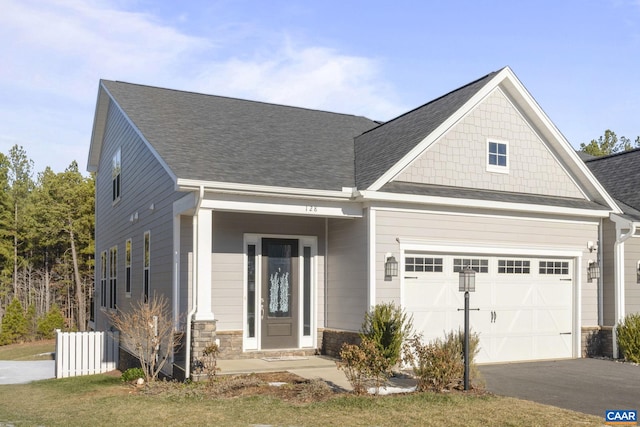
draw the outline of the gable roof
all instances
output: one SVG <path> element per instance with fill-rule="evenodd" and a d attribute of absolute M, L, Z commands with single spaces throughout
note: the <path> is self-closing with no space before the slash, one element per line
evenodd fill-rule
<path fill-rule="evenodd" d="M 585 161 L 586 164 L 612 197 L 617 200 L 619 205 L 626 216 L 635 221 L 640 221 L 640 148 L 609 155 L 610 156 L 596 157 Z"/>
<path fill-rule="evenodd" d="M 361 188 L 367 188 L 412 150 L 439 126 L 448 119 L 457 111 L 496 75 L 500 71 L 496 71 L 421 106 L 359 136 L 355 140 L 356 164 L 356 187 Z"/>
<path fill-rule="evenodd" d="M 354 161 L 353 138 L 379 124 L 364 117 L 209 95 L 103 80 L 100 87 L 127 117 L 138 132 L 157 154 L 175 178 L 188 180 L 341 191 L 342 187 L 354 187 Z M 100 135 L 94 135 L 92 145 L 101 143 Z M 90 166 L 97 167 L 97 160 L 90 155 Z"/>

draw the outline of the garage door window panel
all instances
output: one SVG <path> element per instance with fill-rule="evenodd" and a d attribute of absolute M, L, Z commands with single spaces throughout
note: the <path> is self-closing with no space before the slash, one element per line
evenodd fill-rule
<path fill-rule="evenodd" d="M 489 260 L 487 259 L 458 258 L 454 258 L 453 265 L 453 272 L 458 273 L 467 267 L 471 267 L 476 273 L 489 273 Z"/>
<path fill-rule="evenodd" d="M 539 261 L 539 274 L 544 275 L 569 275 L 569 261 L 555 261 L 547 260 L 545 261 Z"/>
<path fill-rule="evenodd" d="M 405 260 L 405 272 L 443 272 L 443 258 L 427 257 L 407 257 Z"/>
<path fill-rule="evenodd" d="M 530 274 L 530 260 L 514 260 L 512 259 L 508 260 L 502 259 L 498 261 L 498 274 Z"/>

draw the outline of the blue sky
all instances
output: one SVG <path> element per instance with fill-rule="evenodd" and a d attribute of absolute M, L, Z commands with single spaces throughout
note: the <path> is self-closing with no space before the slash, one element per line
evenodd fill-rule
<path fill-rule="evenodd" d="M 49 166 L 61 172 L 74 160 L 85 170 L 99 79 L 103 78 L 361 115 L 385 121 L 508 64 L 567 139 L 576 147 L 601 135 L 606 128 L 633 139 L 640 134 L 640 0 L 466 1 L 459 0 L 403 1 L 324 0 L 320 1 L 197 0 L 171 1 L 131 0 L 0 0 L 0 151 L 6 154 L 14 144 L 22 145 L 35 163 L 35 173 Z"/>

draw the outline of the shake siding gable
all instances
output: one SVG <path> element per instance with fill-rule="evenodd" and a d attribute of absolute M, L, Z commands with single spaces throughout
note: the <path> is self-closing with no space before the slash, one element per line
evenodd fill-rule
<path fill-rule="evenodd" d="M 130 237 L 134 243 L 131 262 L 131 300 L 139 299 L 142 295 L 143 261 L 143 237 L 146 230 L 151 230 L 152 241 L 150 289 L 171 298 L 172 292 L 173 202 L 183 195 L 175 192 L 172 180 L 135 131 L 115 104 L 111 103 L 109 107 L 99 166 L 96 177 L 96 249 L 100 252 L 116 244 L 123 248 L 126 240 Z M 111 163 L 114 154 L 119 148 L 122 154 L 121 197 L 117 203 L 113 203 L 111 197 L 112 192 Z M 127 308 L 130 301 L 125 301 L 124 280 L 125 269 L 124 256 L 119 256 L 118 261 L 118 307 Z M 96 329 L 107 327 L 105 317 L 98 311 L 96 315 Z"/>
<path fill-rule="evenodd" d="M 468 114 L 463 118 L 396 177 L 393 181 L 399 181 L 459 187 L 576 198 L 585 198 L 582 193 L 567 171 L 554 156 L 546 144 L 501 90 L 497 88 Z M 493 173 L 487 171 L 487 140 L 508 143 L 508 173 Z"/>

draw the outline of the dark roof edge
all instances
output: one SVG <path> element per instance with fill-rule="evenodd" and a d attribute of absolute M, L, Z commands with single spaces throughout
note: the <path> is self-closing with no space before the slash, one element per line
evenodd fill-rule
<path fill-rule="evenodd" d="M 274 103 L 270 102 L 247 99 L 230 96 L 211 94 L 180 89 L 168 88 L 157 86 L 134 83 L 116 80 L 100 79 L 100 82 L 106 82 L 129 85 L 159 90 L 176 92 L 201 96 L 213 97 L 239 101 L 286 108 L 332 114 L 361 118 L 378 123 L 380 122 L 372 119 L 365 116 L 338 112 L 291 105 Z"/>
<path fill-rule="evenodd" d="M 390 120 L 381 123 L 380 126 L 375 127 L 367 131 L 362 134 L 363 135 L 369 132 L 373 131 L 379 127 L 395 121 L 420 109 L 428 105 L 438 101 L 452 94 L 476 83 L 492 75 L 495 75 L 508 67 L 506 66 L 498 70 L 491 72 L 473 81 L 463 85 L 423 104 L 404 113 Z"/>
<path fill-rule="evenodd" d="M 608 159 L 614 157 L 620 156 L 626 154 L 632 153 L 638 151 L 640 151 L 640 147 L 632 149 L 618 152 L 603 156 L 595 156 L 591 159 L 585 160 L 584 159 L 585 163 L 594 162 L 600 160 Z"/>

